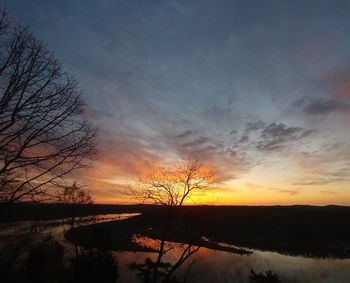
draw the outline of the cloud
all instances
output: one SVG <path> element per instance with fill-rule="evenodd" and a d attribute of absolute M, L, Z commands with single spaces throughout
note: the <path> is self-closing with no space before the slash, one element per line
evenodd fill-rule
<path fill-rule="evenodd" d="M 326 99 L 306 97 L 300 100 L 299 100 L 294 103 L 294 106 L 299 107 L 303 110 L 302 111 L 309 115 L 326 115 L 332 112 L 345 112 L 350 111 L 350 102 L 339 99 Z"/>
<path fill-rule="evenodd" d="M 261 120 L 256 120 L 258 121 L 249 121 L 245 123 L 245 126 L 242 134 L 238 142 L 240 144 L 248 143 L 250 140 L 250 136 L 251 132 L 257 131 L 263 129 L 266 125 L 266 123 Z"/>
<path fill-rule="evenodd" d="M 292 195 L 296 195 L 300 193 L 298 190 L 294 189 L 282 189 L 277 192 L 289 194 Z"/>
<path fill-rule="evenodd" d="M 182 144 L 183 147 L 193 147 L 198 148 L 198 146 L 201 146 L 209 141 L 209 138 L 205 137 L 199 137 L 192 141 Z"/>
<path fill-rule="evenodd" d="M 258 142 L 256 148 L 261 151 L 271 151 L 280 150 L 286 147 L 288 143 L 302 139 L 308 136 L 315 131 L 309 130 L 299 127 L 290 127 L 284 124 L 278 123 L 272 123 L 265 127 L 262 131 Z"/>
<path fill-rule="evenodd" d="M 261 120 L 257 120 L 255 121 L 249 121 L 246 123 L 245 132 L 246 132 L 250 133 L 249 132 L 258 130 L 262 129 L 266 126 L 266 122 L 265 122 Z"/>
<path fill-rule="evenodd" d="M 179 139 L 186 138 L 193 135 L 197 133 L 197 131 L 190 130 L 186 130 L 181 133 L 177 135 L 176 134 L 176 138 L 181 138 Z"/>
<path fill-rule="evenodd" d="M 314 178 L 306 177 L 301 179 L 300 179 L 295 182 L 292 183 L 292 185 L 301 186 L 309 186 L 322 185 L 329 184 L 331 181 L 329 179 L 321 178 Z"/>
<path fill-rule="evenodd" d="M 255 121 L 248 121 L 243 128 L 242 133 L 238 140 L 234 144 L 234 148 L 237 149 L 244 148 L 249 151 L 257 150 L 263 152 L 278 151 L 283 149 L 289 144 L 307 137 L 316 130 L 309 130 L 301 127 L 291 126 L 281 123 L 277 123 L 273 122 L 269 124 L 261 120 Z"/>
<path fill-rule="evenodd" d="M 338 177 L 336 173 L 334 174 L 330 174 L 326 176 L 312 177 L 305 177 L 298 180 L 293 183 L 293 185 L 302 186 L 319 186 L 331 184 L 336 183 L 341 183 L 346 182 L 350 180 L 349 175 L 343 176 L 339 176 Z"/>
<path fill-rule="evenodd" d="M 153 168 L 163 162 L 163 156 L 161 152 L 152 152 L 138 139 L 139 138 L 121 135 L 112 135 L 112 138 L 100 138 L 99 147 L 100 154 L 97 163 L 92 170 L 91 175 L 97 178 L 114 178 L 123 175 L 133 175 L 138 173 L 146 168 Z"/>

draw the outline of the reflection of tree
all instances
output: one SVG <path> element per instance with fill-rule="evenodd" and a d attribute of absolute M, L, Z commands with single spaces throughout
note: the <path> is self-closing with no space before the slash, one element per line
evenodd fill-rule
<path fill-rule="evenodd" d="M 180 267 L 193 255 L 199 250 L 199 247 L 188 244 L 180 244 L 169 248 L 164 250 L 162 258 L 168 252 L 174 249 L 181 252 L 177 257 L 177 261 L 174 263 L 166 262 L 162 260 L 158 263 L 150 258 L 147 258 L 144 263 L 139 263 L 133 262 L 127 267 L 131 270 L 136 271 L 136 274 L 140 281 L 144 283 L 159 282 L 167 283 L 174 282 L 179 282 L 177 278 L 174 275 L 175 271 Z M 188 265 L 188 267 L 185 273 L 185 277 L 183 281 L 185 282 L 189 271 L 192 266 L 194 262 L 193 260 L 192 263 Z M 156 276 L 154 276 L 155 274 L 156 271 Z"/>
<path fill-rule="evenodd" d="M 266 273 L 257 273 L 253 271 L 255 270 L 251 270 L 250 278 L 249 279 L 249 283 L 280 283 L 282 282 L 279 277 L 278 274 L 270 270 L 265 272 Z"/>
<path fill-rule="evenodd" d="M 148 283 L 154 282 L 153 279 L 153 270 L 155 269 L 155 265 L 156 263 L 151 258 L 147 257 L 144 263 L 138 263 L 134 262 L 129 265 L 128 268 L 135 271 L 138 278 L 139 278 L 141 282 Z M 169 263 L 165 263 L 161 262 L 158 266 L 158 273 L 157 275 L 158 279 L 163 280 L 171 269 L 171 264 Z"/>
<path fill-rule="evenodd" d="M 146 203 L 150 203 L 163 206 L 165 208 L 164 223 L 160 237 L 160 245 L 157 258 L 154 263 L 149 257 L 143 264 L 131 263 L 130 268 L 139 271 L 138 276 L 145 282 L 172 282 L 174 273 L 181 265 L 199 249 L 191 244 L 184 244 L 182 252 L 177 261 L 173 264 L 163 262 L 164 256 L 169 250 L 165 248 L 165 242 L 170 230 L 176 226 L 175 222 L 185 222 L 185 216 L 177 220 L 179 208 L 189 199 L 191 199 L 198 194 L 203 194 L 212 187 L 214 180 L 214 175 L 212 171 L 201 163 L 197 161 L 190 161 L 178 163 L 170 167 L 163 167 L 151 172 L 145 172 L 139 176 L 138 182 L 134 186 L 130 186 L 130 190 L 133 195 Z"/>
<path fill-rule="evenodd" d="M 166 276 L 165 280 L 169 280 L 176 270 L 188 259 L 199 250 L 199 247 L 197 246 L 193 246 L 190 244 L 184 244 L 184 246 L 182 248 L 182 252 L 177 261 L 173 264 L 171 269 Z"/>

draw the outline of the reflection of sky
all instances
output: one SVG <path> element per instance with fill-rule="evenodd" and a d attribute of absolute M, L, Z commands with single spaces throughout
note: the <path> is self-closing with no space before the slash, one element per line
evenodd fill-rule
<path fill-rule="evenodd" d="M 250 271 L 252 269 L 256 272 L 264 272 L 268 270 L 276 271 L 284 283 L 344 283 L 349 281 L 350 276 L 350 272 L 349 268 L 350 260 L 317 259 L 287 256 L 272 252 L 254 251 L 252 255 L 248 256 L 241 256 L 236 254 L 211 250 L 204 248 L 200 248 L 198 252 L 194 254 L 184 263 L 176 273 L 180 281 L 185 274 L 188 265 L 194 262 L 187 276 L 189 281 L 208 283 L 213 282 L 223 283 L 224 282 L 248 282 Z M 131 262 L 143 263 L 147 257 L 156 259 L 156 254 L 152 253 L 144 253 L 116 252 L 116 257 L 119 261 L 120 273 L 120 281 L 125 282 L 136 282 L 135 275 L 124 267 Z M 175 263 L 181 254 L 181 246 L 173 244 L 174 249 L 167 254 L 165 261 Z"/>
<path fill-rule="evenodd" d="M 79 81 L 88 105 L 87 114 L 100 130 L 100 158 L 95 167 L 89 174 L 98 193 L 97 201 L 104 202 L 120 201 L 120 187 L 139 170 L 156 165 L 168 159 L 179 159 L 193 156 L 215 166 L 222 181 L 224 203 L 305 203 L 320 204 L 333 203 L 349 205 L 350 163 L 349 137 L 350 123 L 350 37 L 350 2 L 344 1 L 124 1 L 27 1 L 11 0 L 6 3 L 10 14 L 28 26 L 56 52 L 67 68 Z"/>

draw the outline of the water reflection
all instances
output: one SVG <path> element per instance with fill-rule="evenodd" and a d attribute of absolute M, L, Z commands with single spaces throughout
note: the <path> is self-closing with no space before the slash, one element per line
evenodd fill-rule
<path fill-rule="evenodd" d="M 2 246 L 10 243 L 5 254 L 3 249 L 0 258 L 6 258 L 8 262 L 2 270 L 1 278 L 5 278 L 3 282 L 136 282 L 152 282 L 155 262 L 157 262 L 160 243 L 162 241 L 135 234 L 131 241 L 154 252 L 123 252 L 77 246 L 66 240 L 63 234 L 66 228 L 63 219 L 54 221 L 39 221 L 35 222 L 27 221 L 3 225 L 9 229 L 0 229 Z M 252 253 L 241 255 L 226 251 L 215 250 L 186 243 L 176 243 L 164 240 L 164 252 L 157 270 L 158 281 L 169 282 L 232 282 L 236 283 L 241 282 L 247 283 L 254 282 L 279 282 L 279 281 L 271 281 L 274 273 L 270 274 L 270 281 L 260 281 L 265 280 L 261 275 L 267 276 L 266 271 L 272 270 L 279 277 L 280 282 L 286 283 L 350 283 L 350 259 L 324 259 L 285 255 L 273 252 L 248 249 Z M 101 215 L 94 219 L 85 218 L 80 225 L 85 225 L 130 217 L 138 214 L 125 214 L 121 215 Z M 9 270 L 18 270 L 20 263 L 24 264 L 23 274 L 27 275 L 26 279 L 18 278 L 18 272 L 9 272 Z M 222 247 L 238 248 L 224 243 L 215 243 Z M 15 258 L 20 259 L 16 261 L 17 266 L 11 266 L 10 260 Z M 6 235 L 12 235 L 9 242 L 2 241 Z M 104 274 L 99 276 L 100 281 L 91 272 Z M 202 240 L 210 242 L 210 238 Z M 43 268 L 46 263 L 48 267 Z M 52 257 L 47 257 L 48 253 Z"/>
<path fill-rule="evenodd" d="M 181 281 L 176 277 L 175 272 L 185 264 L 199 251 L 200 247 L 189 244 L 179 243 L 173 243 L 160 240 L 155 240 L 144 236 L 137 237 L 137 236 L 132 239 L 141 246 L 154 249 L 158 251 L 158 256 L 155 258 L 148 257 L 142 262 L 133 261 L 128 265 L 128 269 L 136 272 L 136 275 L 140 281 L 145 283 L 158 282 L 165 282 L 163 283 L 172 282 L 174 283 L 179 282 L 184 282 L 188 281 L 188 276 L 191 268 L 195 261 L 193 260 L 187 265 L 186 272 Z M 167 254 L 171 254 L 170 258 Z"/>
<path fill-rule="evenodd" d="M 95 270 L 99 267 L 98 260 L 105 261 L 101 266 L 107 267 L 106 262 L 110 256 L 114 261 L 111 251 L 107 251 L 92 249 L 86 249 L 70 242 L 65 239 L 65 232 L 68 231 L 71 224 L 70 219 L 66 218 L 65 219 L 46 221 L 29 221 L 3 222 L 0 226 L 0 277 L 2 282 L 102 282 L 98 280 L 92 281 L 85 280 L 81 281 L 75 281 L 77 275 L 75 271 L 72 274 L 72 267 L 74 264 L 74 270 L 89 265 L 90 270 Z M 121 214 L 109 214 L 85 217 L 78 217 L 76 226 L 84 226 L 111 221 L 127 219 L 141 214 L 138 213 L 123 213 Z M 102 281 L 105 282 L 115 282 L 114 278 L 112 281 Z M 68 281 L 74 277 L 74 281 Z"/>
<path fill-rule="evenodd" d="M 183 278 L 187 276 L 187 282 L 201 282 L 205 283 L 214 282 L 241 282 L 248 283 L 252 269 L 257 273 L 272 270 L 277 273 L 283 283 L 348 283 L 350 279 L 350 260 L 308 258 L 283 255 L 278 253 L 254 250 L 251 255 L 241 255 L 204 248 L 202 246 L 194 256 L 177 271 L 177 278 Z M 148 257 L 155 260 L 157 256 L 153 253 L 116 252 L 116 256 L 119 260 L 120 266 L 126 266 L 131 262 L 144 262 Z M 138 282 L 136 276 L 125 267 L 120 274 L 120 278 L 121 282 Z M 164 260 L 173 264 L 181 251 L 175 247 L 180 244 L 172 243 L 168 243 L 175 248 L 167 253 Z M 186 275 L 187 269 L 190 264 L 191 266 L 190 272 Z"/>

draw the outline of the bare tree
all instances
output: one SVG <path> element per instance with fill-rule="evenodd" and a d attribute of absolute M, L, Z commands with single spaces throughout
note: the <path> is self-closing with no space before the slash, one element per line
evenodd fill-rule
<path fill-rule="evenodd" d="M 77 89 L 77 83 L 63 68 L 52 52 L 27 29 L 11 21 L 3 10 L 0 16 L 0 202 L 12 202 L 28 200 L 40 200 L 55 197 L 58 192 L 57 188 L 66 187 L 73 178 L 72 173 L 79 169 L 88 167 L 91 163 L 91 157 L 94 153 L 95 143 L 94 144 L 95 131 L 84 117 L 82 96 Z"/>
<path fill-rule="evenodd" d="M 82 205 L 92 204 L 93 200 L 88 190 L 84 190 L 75 182 L 71 185 L 63 188 L 63 192 L 60 196 L 59 199 L 63 204 L 68 205 L 69 218 L 64 220 L 62 224 L 68 224 L 68 228 L 65 232 L 71 232 L 78 224 L 82 222 L 83 217 L 79 217 L 79 211 Z M 75 256 L 78 257 L 79 253 L 79 248 L 76 242 L 75 244 L 74 242 Z M 68 223 L 67 222 L 68 219 Z"/>
<path fill-rule="evenodd" d="M 83 205 L 93 204 L 93 200 L 91 196 L 89 191 L 83 189 L 75 182 L 74 181 L 73 185 L 65 187 L 61 196 L 60 197 L 60 201 L 65 204 L 69 205 L 69 212 L 70 216 L 69 221 L 69 231 L 73 229 L 77 221 L 76 219 L 78 215 L 78 209 Z"/>
<path fill-rule="evenodd" d="M 159 168 L 153 171 L 143 172 L 139 175 L 137 183 L 134 185 L 129 187 L 131 194 L 145 203 L 149 203 L 158 205 L 162 205 L 168 208 L 174 208 L 182 206 L 186 200 L 191 200 L 194 196 L 204 194 L 211 189 L 214 183 L 214 174 L 212 170 L 196 160 L 192 160 L 185 162 L 178 162 L 173 165 Z"/>
<path fill-rule="evenodd" d="M 152 275 L 149 282 L 157 282 L 160 280 L 167 282 L 178 268 L 190 257 L 199 250 L 199 247 L 195 247 L 190 243 L 183 246 L 183 250 L 177 262 L 173 265 L 162 262 L 163 257 L 170 250 L 165 248 L 165 242 L 170 228 L 175 220 L 177 211 L 187 200 L 191 200 L 195 196 L 204 194 L 211 189 L 214 183 L 214 174 L 212 170 L 196 160 L 184 162 L 177 162 L 174 166 L 163 167 L 153 171 L 141 173 L 135 185 L 129 187 L 131 194 L 145 203 L 149 203 L 164 206 L 167 212 L 163 228 L 162 235 L 160 235 L 160 245 L 157 258 L 154 264 L 150 259 L 142 265 L 134 264 L 130 266 L 134 268 L 143 268 L 147 266 L 152 268 Z M 158 270 L 164 266 L 167 272 Z"/>

